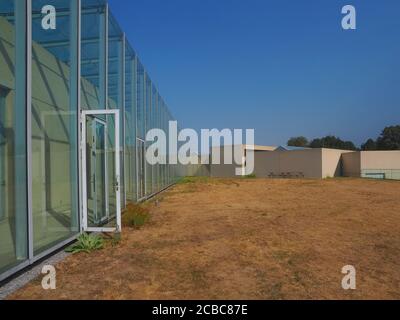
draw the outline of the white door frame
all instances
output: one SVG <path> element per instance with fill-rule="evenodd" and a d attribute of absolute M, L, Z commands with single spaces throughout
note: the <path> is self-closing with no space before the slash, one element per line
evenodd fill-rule
<path fill-rule="evenodd" d="M 87 232 L 103 232 L 108 233 L 117 232 L 121 232 L 122 228 L 121 209 L 120 177 L 120 118 L 119 120 L 120 110 L 90 110 L 88 111 L 82 111 L 81 117 L 82 131 L 81 137 L 82 159 L 82 222 L 81 220 L 82 231 Z M 115 183 L 116 201 L 116 228 L 92 228 L 88 226 L 88 214 L 87 191 L 87 162 L 86 154 L 87 156 L 86 140 L 87 136 L 86 131 L 86 116 L 100 116 L 103 115 L 109 115 L 114 116 L 115 120 L 115 175 L 116 179 Z M 108 197 L 106 194 L 106 200 L 108 204 Z M 108 184 L 105 189 L 108 190 Z"/>

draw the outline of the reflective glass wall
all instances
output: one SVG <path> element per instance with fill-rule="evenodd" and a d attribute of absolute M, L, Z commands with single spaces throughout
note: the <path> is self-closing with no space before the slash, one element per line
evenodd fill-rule
<path fill-rule="evenodd" d="M 150 130 L 152 129 L 152 124 L 151 120 L 152 116 L 152 83 L 150 78 L 148 74 L 146 72 L 145 74 L 145 131 L 146 133 Z M 146 176 L 146 195 L 152 194 L 153 193 L 152 188 L 152 178 L 153 174 L 152 169 L 152 165 L 150 165 L 146 160 L 146 170 L 145 168 Z M 146 142 L 146 151 L 149 146 L 150 146 L 150 142 Z"/>
<path fill-rule="evenodd" d="M 26 163 L 26 73 L 26 39 L 25 35 L 27 10 L 25 1 L 9 0 L 0 2 L 0 275 L 13 267 L 22 263 L 28 258 L 27 178 Z"/>
<path fill-rule="evenodd" d="M 107 40 L 108 20 L 108 14 L 106 2 L 102 0 L 81 0 L 81 57 L 80 61 L 81 71 L 81 91 L 80 106 L 81 110 L 100 110 L 107 109 L 107 92 L 108 88 L 107 83 L 107 58 L 108 44 Z M 111 211 L 115 211 L 115 196 L 113 196 L 113 204 L 114 210 L 110 210 L 110 204 L 108 200 L 109 185 L 107 183 L 106 174 L 107 170 L 106 163 L 108 158 L 107 151 L 113 151 L 107 147 L 107 141 L 113 140 L 106 128 L 107 121 L 114 121 L 106 117 L 102 117 L 85 119 L 87 128 L 86 137 L 87 161 L 87 192 L 81 196 L 86 197 L 89 220 L 88 223 L 90 227 L 95 227 L 110 215 Z"/>
<path fill-rule="evenodd" d="M 144 68 L 142 64 L 138 58 L 137 61 L 137 83 L 136 87 L 137 93 L 136 116 L 136 161 L 137 159 L 136 168 L 136 179 L 137 199 L 140 200 L 146 198 L 146 167 L 145 154 L 146 150 L 145 139 L 145 132 L 146 128 L 145 117 L 146 94 L 145 89 L 145 73 Z"/>
<path fill-rule="evenodd" d="M 77 94 L 78 72 L 78 8 L 76 0 L 34 0 L 32 4 L 32 60 L 31 64 L 32 80 L 32 191 L 33 233 L 34 254 L 36 255 L 62 241 L 71 237 L 79 231 L 78 206 L 78 122 L 78 98 Z"/>
<path fill-rule="evenodd" d="M 150 144 L 146 139 L 147 132 L 154 128 L 163 129 L 168 135 L 168 121 L 172 120 L 166 104 L 111 12 L 105 0 L 0 0 L 0 280 L 48 254 L 75 238 L 81 231 L 82 197 L 88 200 L 88 216 L 91 209 L 93 221 L 114 215 L 117 207 L 115 190 L 120 189 L 122 207 L 131 202 L 145 200 L 174 182 L 176 178 L 173 167 L 167 164 L 150 165 L 146 160 L 146 151 Z M 81 127 L 81 110 L 110 110 L 119 109 L 120 167 L 120 171 L 110 170 L 117 167 L 115 161 L 115 118 L 104 115 L 87 119 L 93 123 L 83 138 Z M 86 194 L 82 193 L 82 155 L 79 151 L 84 143 L 94 158 L 87 169 Z M 168 144 L 163 152 L 163 157 L 168 158 Z M 117 175 L 120 179 L 121 185 L 116 185 Z"/>
<path fill-rule="evenodd" d="M 82 0 L 81 63 L 81 109 L 119 109 L 121 115 L 120 119 L 121 153 L 121 200 L 123 208 L 128 202 L 142 200 L 165 188 L 176 181 L 174 167 L 164 164 L 150 165 L 146 160 L 146 151 L 150 144 L 146 139 L 147 132 L 154 128 L 163 129 L 168 135 L 168 121 L 172 120 L 168 108 L 141 62 L 135 53 L 105 1 L 99 0 Z M 112 197 L 114 188 L 115 175 L 113 171 L 108 170 L 109 185 L 108 190 L 110 211 L 115 207 L 115 201 Z M 115 124 L 106 118 L 109 135 L 107 142 L 112 151 L 112 136 L 114 132 Z M 114 159 L 110 154 L 107 161 L 112 169 Z M 167 159 L 168 149 L 163 156 Z"/>
<path fill-rule="evenodd" d="M 137 96 L 137 76 L 136 55 L 133 49 L 127 44 L 125 50 L 125 128 L 125 146 L 124 150 L 125 176 L 125 191 L 126 201 L 132 202 L 137 200 L 136 175 L 136 118 Z"/>
<path fill-rule="evenodd" d="M 123 46 L 123 34 L 117 22 L 110 12 L 107 13 L 107 51 L 108 55 L 107 74 L 107 92 L 108 96 L 107 103 L 107 109 L 119 109 L 121 113 L 120 126 L 120 137 L 123 137 L 124 130 L 124 126 L 123 115 L 124 117 L 123 81 L 124 77 L 123 73 L 124 63 L 123 59 L 124 55 Z M 114 189 L 116 180 L 115 172 L 113 169 L 115 165 L 115 156 L 114 152 L 108 152 L 108 171 L 107 173 L 109 178 L 108 189 L 110 210 L 112 217 L 116 212 L 116 202 Z M 120 157 L 121 165 L 120 180 L 121 204 L 125 205 L 125 199 L 124 194 L 125 190 L 124 185 L 124 176 L 123 172 L 124 168 L 124 159 L 123 155 L 124 149 L 124 139 L 120 139 L 121 142 L 120 147 L 121 152 Z M 107 135 L 109 150 L 114 150 L 115 148 L 113 138 L 115 134 L 115 125 L 113 117 L 107 117 L 108 135 Z"/>
<path fill-rule="evenodd" d="M 106 34 L 107 30 L 106 19 L 106 14 L 107 10 L 105 5 L 105 1 L 97 0 L 81 0 L 81 63 L 81 93 L 80 106 L 82 110 L 106 109 L 106 56 L 107 52 L 106 43 Z"/>

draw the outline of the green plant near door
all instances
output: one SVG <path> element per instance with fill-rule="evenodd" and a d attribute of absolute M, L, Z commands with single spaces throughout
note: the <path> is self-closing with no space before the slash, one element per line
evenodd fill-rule
<path fill-rule="evenodd" d="M 104 248 L 104 240 L 100 235 L 94 234 L 90 234 L 84 233 L 78 237 L 77 242 L 68 248 L 67 247 L 66 252 L 72 253 L 74 254 L 83 252 L 86 253 L 90 253 L 94 251 L 100 250 Z"/>

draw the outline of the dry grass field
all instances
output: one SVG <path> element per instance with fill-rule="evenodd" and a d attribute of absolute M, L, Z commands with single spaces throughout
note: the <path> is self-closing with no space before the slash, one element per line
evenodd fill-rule
<path fill-rule="evenodd" d="M 400 182 L 352 179 L 302 180 L 212 179 L 200 178 L 185 180 L 147 204 L 151 210 L 151 221 L 140 229 L 125 229 L 120 243 L 91 254 L 80 254 L 71 256 L 57 266 L 57 291 L 43 291 L 38 279 L 13 295 L 10 299 L 400 299 Z M 344 291 L 341 287 L 341 268 L 346 265 L 354 265 L 357 270 L 357 291 Z"/>

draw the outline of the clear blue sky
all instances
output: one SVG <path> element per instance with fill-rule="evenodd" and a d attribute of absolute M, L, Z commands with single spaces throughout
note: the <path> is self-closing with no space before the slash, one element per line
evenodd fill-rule
<path fill-rule="evenodd" d="M 284 144 L 291 136 L 304 135 L 311 138 L 332 134 L 359 144 L 371 137 L 375 138 L 386 125 L 400 124 L 400 0 L 216 0 L 109 0 L 110 7 L 181 126 L 193 128 L 256 128 L 256 143 L 269 145 Z M 357 31 L 344 31 L 341 27 L 341 8 L 348 3 L 357 8 Z"/>

